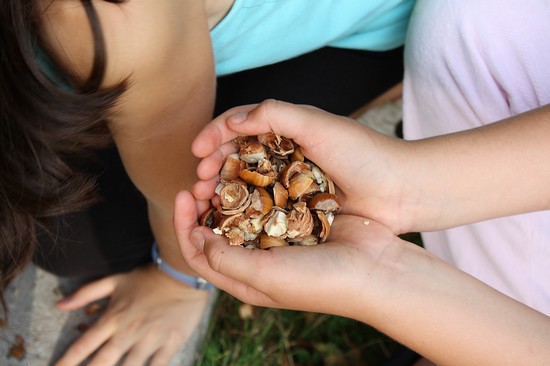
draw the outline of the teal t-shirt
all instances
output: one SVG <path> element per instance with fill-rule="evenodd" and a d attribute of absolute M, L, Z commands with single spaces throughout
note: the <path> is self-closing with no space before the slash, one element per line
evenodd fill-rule
<path fill-rule="evenodd" d="M 244 70 L 267 65 L 288 59 L 327 46 L 360 50 L 385 51 L 403 45 L 410 16 L 415 0 L 235 0 L 233 7 L 225 17 L 211 32 L 211 36 L 216 64 L 216 74 L 220 76 Z"/>

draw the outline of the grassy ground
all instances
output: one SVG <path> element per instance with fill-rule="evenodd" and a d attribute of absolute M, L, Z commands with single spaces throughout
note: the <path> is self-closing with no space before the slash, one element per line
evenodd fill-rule
<path fill-rule="evenodd" d="M 397 343 L 369 326 L 350 319 L 322 314 L 252 307 L 239 301 L 222 292 L 217 301 L 205 343 L 205 348 L 196 366 L 318 366 L 378 366 L 400 348 Z M 420 240 L 418 234 L 409 234 L 404 239 L 420 244 Z"/>
<path fill-rule="evenodd" d="M 239 310 L 250 311 L 250 307 L 222 293 L 219 298 L 208 334 L 205 349 L 197 365 L 206 366 L 227 366 L 232 365 L 257 366 L 325 365 L 330 366 L 343 365 L 377 365 L 390 356 L 397 346 L 393 341 L 371 328 L 361 323 L 348 319 L 321 314 L 260 308 L 252 308 L 252 317 L 243 319 Z"/>

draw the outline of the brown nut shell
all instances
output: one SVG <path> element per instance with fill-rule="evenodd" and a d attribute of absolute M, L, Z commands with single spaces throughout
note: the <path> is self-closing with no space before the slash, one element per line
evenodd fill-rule
<path fill-rule="evenodd" d="M 291 162 L 298 161 L 303 162 L 305 161 L 305 157 L 300 146 L 296 146 L 295 149 L 290 158 Z"/>
<path fill-rule="evenodd" d="M 265 187 L 270 185 L 275 179 L 275 177 L 271 175 L 267 175 L 261 174 L 257 172 L 248 170 L 241 170 L 239 174 L 240 178 L 245 182 L 254 186 L 259 187 Z"/>
<path fill-rule="evenodd" d="M 263 227 L 266 234 L 273 237 L 285 238 L 287 233 L 288 225 L 288 220 L 285 211 L 280 209 L 274 208 L 266 218 L 266 221 Z"/>
<path fill-rule="evenodd" d="M 238 182 L 229 182 L 224 185 L 219 191 L 220 200 L 221 204 L 221 210 L 222 214 L 227 215 L 232 215 L 237 213 L 244 212 L 250 203 L 250 195 L 246 187 Z"/>
<path fill-rule="evenodd" d="M 289 197 L 294 200 L 297 200 L 303 196 L 309 194 L 317 192 L 319 189 L 318 185 L 315 182 L 311 175 L 301 173 L 297 174 L 290 180 L 288 190 Z"/>
<path fill-rule="evenodd" d="M 282 208 L 286 208 L 289 196 L 288 192 L 286 189 L 280 182 L 276 181 L 273 186 L 273 194 L 274 202 L 275 206 Z"/>
<path fill-rule="evenodd" d="M 245 240 L 245 236 L 244 232 L 240 227 L 244 219 L 244 214 L 240 213 L 230 216 L 224 216 L 221 221 L 219 228 L 220 232 L 228 238 L 230 245 L 239 245 L 244 244 Z"/>
<path fill-rule="evenodd" d="M 289 245 L 287 241 L 283 239 L 273 237 L 268 235 L 264 233 L 263 232 L 260 236 L 259 243 L 259 248 L 262 249 L 268 249 L 274 247 L 282 247 L 287 246 Z"/>
<path fill-rule="evenodd" d="M 295 148 L 294 144 L 291 139 L 285 137 L 272 132 L 267 133 L 263 134 L 257 136 L 259 142 L 269 148 L 270 152 L 278 156 L 283 157 L 291 154 L 294 152 Z"/>
<path fill-rule="evenodd" d="M 268 192 L 264 188 L 260 187 L 255 187 L 255 188 L 251 195 L 251 201 L 249 206 L 247 210 L 247 216 L 255 218 L 262 217 L 268 214 L 271 210 L 273 206 L 273 200 Z"/>
<path fill-rule="evenodd" d="M 328 214 L 322 211 L 318 211 L 316 212 L 318 220 L 319 230 L 319 231 L 317 235 L 320 243 L 324 243 L 327 239 L 330 234 L 331 223 L 329 217 L 330 213 Z"/>
<path fill-rule="evenodd" d="M 218 227 L 221 221 L 222 217 L 222 216 L 221 212 L 213 207 L 210 207 L 209 209 L 204 212 L 201 216 L 199 220 L 199 224 L 202 226 L 207 226 L 205 227 L 213 228 Z"/>
<path fill-rule="evenodd" d="M 299 202 L 293 205 L 293 209 L 287 214 L 287 220 L 288 224 L 287 231 L 287 237 L 291 239 L 296 238 L 308 236 L 312 233 L 314 227 L 314 223 L 312 215 L 310 211 L 307 207 L 305 202 Z"/>
<path fill-rule="evenodd" d="M 308 246 L 319 244 L 320 242 L 319 238 L 315 235 L 311 234 L 304 237 L 300 237 L 289 239 L 288 238 L 288 242 L 295 245 Z"/>
<path fill-rule="evenodd" d="M 240 159 L 239 155 L 235 153 L 228 156 L 220 172 L 220 179 L 223 181 L 230 181 L 235 179 L 239 177 L 240 171 L 246 167 L 246 163 Z"/>
<path fill-rule="evenodd" d="M 280 180 L 284 187 L 288 189 L 290 185 L 290 182 L 293 177 L 298 174 L 302 174 L 310 170 L 310 166 L 307 163 L 299 161 L 295 161 L 287 165 L 282 172 Z"/>
<path fill-rule="evenodd" d="M 311 198 L 308 202 L 307 206 L 311 209 L 326 212 L 338 212 L 342 206 L 339 199 L 336 195 L 328 193 L 319 193 Z"/>
<path fill-rule="evenodd" d="M 254 164 L 258 162 L 267 158 L 267 152 L 264 146 L 260 142 L 256 141 L 251 141 L 241 145 L 239 152 L 240 159 L 250 164 Z"/>

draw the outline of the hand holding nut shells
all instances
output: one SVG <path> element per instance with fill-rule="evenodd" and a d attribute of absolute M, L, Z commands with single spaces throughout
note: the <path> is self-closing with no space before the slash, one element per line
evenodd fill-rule
<path fill-rule="evenodd" d="M 275 246 L 298 245 L 312 245 L 326 241 L 334 215 L 341 207 L 331 178 L 312 162 L 307 160 L 301 152 L 301 148 L 290 139 L 270 132 L 253 137 L 238 137 L 233 142 L 238 152 L 228 155 L 219 173 L 220 180 L 215 190 L 219 198 L 219 204 L 203 213 L 200 220 L 201 225 L 213 228 L 216 233 L 227 236 L 230 244 L 265 249 Z"/>
<path fill-rule="evenodd" d="M 409 195 L 422 191 L 422 187 L 415 187 L 410 183 L 415 181 L 411 174 L 418 174 L 414 164 L 407 163 L 409 156 L 401 154 L 401 146 L 406 142 L 380 134 L 348 118 L 334 115 L 312 107 L 295 105 L 277 101 L 267 101 L 258 105 L 237 107 L 217 117 L 200 132 L 192 146 L 193 154 L 202 159 L 197 168 L 198 181 L 193 188 L 193 195 L 200 200 L 208 200 L 213 198 L 216 187 L 220 179 L 219 173 L 225 161 L 236 152 L 233 140 L 243 135 L 254 136 L 272 132 L 289 138 L 299 145 L 304 156 L 315 164 L 333 180 L 342 209 L 340 213 L 369 217 L 386 225 L 397 233 L 410 231 L 410 223 L 403 220 L 404 203 L 413 201 L 401 199 L 405 194 Z"/>
<path fill-rule="evenodd" d="M 284 247 L 279 247 L 269 251 L 257 250 L 243 251 L 241 247 L 228 245 L 227 239 L 196 223 L 197 214 L 195 198 L 186 190 L 177 195 L 174 222 L 182 254 L 187 263 L 201 276 L 221 290 L 225 291 L 247 303 L 255 305 L 329 313 L 350 317 L 348 310 L 358 307 L 349 304 L 357 304 L 359 294 L 366 294 L 367 298 L 384 292 L 392 284 L 372 278 L 393 279 L 395 276 L 371 276 L 374 268 L 384 271 L 391 270 L 395 267 L 381 262 L 387 255 L 399 240 L 390 230 L 375 222 L 361 217 L 342 214 L 337 215 L 331 229 L 331 235 L 325 245 Z M 359 306 L 361 316 L 369 313 L 364 307 Z"/>

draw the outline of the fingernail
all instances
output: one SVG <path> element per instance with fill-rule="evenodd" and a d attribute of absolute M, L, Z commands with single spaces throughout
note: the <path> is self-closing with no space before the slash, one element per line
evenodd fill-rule
<path fill-rule="evenodd" d="M 68 303 L 72 300 L 72 296 L 68 296 L 62 299 L 57 301 L 57 305 L 64 305 Z"/>
<path fill-rule="evenodd" d="M 228 118 L 229 122 L 233 123 L 234 124 L 238 124 L 243 122 L 247 119 L 248 115 L 248 113 L 244 112 L 240 112 L 238 113 L 233 115 Z"/>
<path fill-rule="evenodd" d="M 199 232 L 195 231 L 193 231 L 190 236 L 190 240 L 193 245 L 198 249 L 201 251 L 203 251 L 204 247 L 204 243 L 205 239 L 203 235 Z"/>

